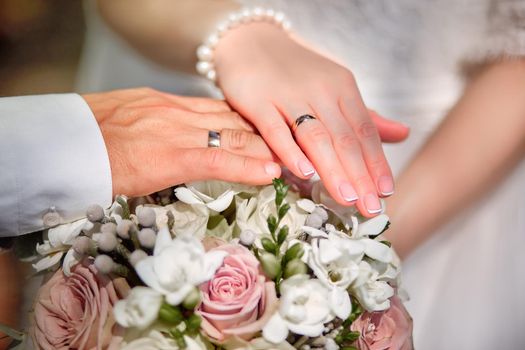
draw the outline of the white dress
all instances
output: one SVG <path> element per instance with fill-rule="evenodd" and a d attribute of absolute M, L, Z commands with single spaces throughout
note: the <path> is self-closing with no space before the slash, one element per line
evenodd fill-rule
<path fill-rule="evenodd" d="M 249 1 L 245 4 L 263 4 L 285 11 L 292 21 L 294 30 L 306 40 L 350 68 L 355 75 L 366 103 L 384 115 L 395 118 L 411 126 L 411 138 L 400 145 L 385 146 L 387 156 L 397 175 L 443 118 L 462 92 L 463 84 L 460 67 L 463 62 L 479 60 L 500 54 L 525 55 L 525 1 L 445 0 L 375 0 L 291 0 Z M 462 215 L 446 225 L 407 259 L 404 265 L 404 285 L 412 298 L 406 305 L 414 318 L 415 345 L 417 349 L 525 349 L 525 185 L 525 162 L 522 162 L 505 181 Z M 195 77 L 182 77 L 165 71 L 139 57 L 113 34 L 91 13 L 90 32 L 79 88 L 87 91 L 125 86 L 149 85 L 173 92 L 210 94 L 211 86 Z"/>

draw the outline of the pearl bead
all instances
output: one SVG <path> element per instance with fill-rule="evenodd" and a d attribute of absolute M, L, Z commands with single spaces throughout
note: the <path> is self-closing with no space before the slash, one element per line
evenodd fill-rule
<path fill-rule="evenodd" d="M 244 9 L 241 14 L 242 15 L 242 19 L 240 20 L 244 23 L 249 22 L 252 20 L 252 11 L 251 13 L 250 9 Z"/>
<path fill-rule="evenodd" d="M 221 22 L 217 27 L 217 33 L 221 36 L 226 32 L 229 30 L 229 24 L 226 22 Z"/>
<path fill-rule="evenodd" d="M 276 12 L 274 16 L 274 18 L 275 22 L 280 24 L 281 23 L 285 20 L 285 16 L 284 13 L 280 12 Z"/>
<path fill-rule="evenodd" d="M 219 40 L 219 36 L 216 34 L 211 34 L 206 41 L 207 46 L 211 47 L 209 48 L 214 48 L 217 44 Z"/>
<path fill-rule="evenodd" d="M 211 61 L 211 60 L 213 57 L 213 52 L 208 46 L 202 45 L 198 47 L 197 53 L 197 57 L 198 57 L 200 61 Z"/>
<path fill-rule="evenodd" d="M 265 14 L 269 19 L 273 19 L 273 18 L 275 15 L 275 11 L 272 9 L 267 9 Z"/>
<path fill-rule="evenodd" d="M 253 11 L 253 16 L 255 20 L 260 20 L 264 13 L 264 10 L 262 8 L 258 7 L 256 7 Z"/>
<path fill-rule="evenodd" d="M 282 25 L 282 27 L 285 31 L 289 31 L 291 28 L 291 22 L 287 20 L 284 20 L 281 25 Z"/>
<path fill-rule="evenodd" d="M 213 67 L 211 63 L 207 61 L 199 61 L 196 66 L 196 69 L 198 73 L 202 75 L 206 75 Z"/>
<path fill-rule="evenodd" d="M 209 71 L 206 74 L 206 78 L 210 80 L 211 81 L 215 82 L 216 80 L 216 71 L 213 69 Z"/>

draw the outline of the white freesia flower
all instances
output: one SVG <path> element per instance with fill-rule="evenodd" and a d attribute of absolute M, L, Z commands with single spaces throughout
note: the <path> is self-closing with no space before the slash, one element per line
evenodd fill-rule
<path fill-rule="evenodd" d="M 197 238 L 187 235 L 182 235 L 172 239 L 168 229 L 165 227 L 160 229 L 158 233 L 154 250 L 154 255 L 146 258 L 137 263 L 135 268 L 139 276 L 145 284 L 165 296 L 168 303 L 172 305 L 179 305 L 191 290 L 202 283 L 211 279 L 218 267 L 220 267 L 224 258 L 227 253 L 223 251 L 205 252 L 203 245 Z"/>
<path fill-rule="evenodd" d="M 311 337 L 316 337 L 321 335 L 324 330 L 324 324 L 332 320 L 338 315 L 345 320 L 351 312 L 350 304 L 348 304 L 346 309 L 341 313 L 341 295 L 336 295 L 320 281 L 316 279 L 311 279 L 306 275 L 295 275 L 283 281 L 281 285 L 281 295 L 279 309 L 271 318 L 263 329 L 263 337 L 270 342 L 277 344 L 283 342 L 286 338 L 290 330 L 294 333 Z"/>
<path fill-rule="evenodd" d="M 159 311 L 163 301 L 163 296 L 159 292 L 147 287 L 137 286 L 132 289 L 126 299 L 118 301 L 115 305 L 113 310 L 115 318 L 118 324 L 126 328 L 135 327 L 139 329 L 145 329 L 155 322 L 157 320 Z"/>
<path fill-rule="evenodd" d="M 186 184 L 186 187 L 179 187 L 175 189 L 175 194 L 179 200 L 190 205 L 201 204 L 216 212 L 221 212 L 227 209 L 233 200 L 236 194 L 242 192 L 251 193 L 256 192 L 256 188 L 252 187 L 220 181 L 204 181 Z"/>
<path fill-rule="evenodd" d="M 275 190 L 273 186 L 267 186 L 259 192 L 258 196 L 247 199 L 239 199 L 237 205 L 237 212 L 236 216 L 237 224 L 241 230 L 249 229 L 260 235 L 269 235 L 269 230 L 267 224 L 267 218 L 271 215 L 277 216 L 275 201 Z M 297 237 L 305 223 L 308 212 L 300 207 L 297 203 L 300 199 L 296 193 L 289 192 L 284 201 L 290 205 L 290 209 L 281 222 L 281 225 L 287 225 L 289 229 L 288 239 L 292 239 Z M 303 208 L 308 205 L 304 202 L 299 202 Z"/>
<path fill-rule="evenodd" d="M 124 350 L 156 350 L 160 349 L 165 350 L 182 350 L 177 344 L 175 340 L 170 338 L 166 338 L 160 331 L 154 329 L 145 335 L 128 343 L 124 342 L 119 349 Z M 186 345 L 185 349 L 190 350 L 205 350 L 206 348 L 204 345 L 200 344 L 195 340 L 185 335 L 184 338 Z"/>
<path fill-rule="evenodd" d="M 33 268 L 38 272 L 54 267 L 60 262 L 66 251 L 70 250 L 75 238 L 79 236 L 82 230 L 90 230 L 94 225 L 86 219 L 82 219 L 73 222 L 60 225 L 50 229 L 47 232 L 47 239 L 45 239 L 43 244 L 37 244 L 36 251 L 45 258 L 40 259 L 37 263 L 33 264 Z M 69 254 L 68 263 L 71 262 L 72 255 L 73 253 Z"/>

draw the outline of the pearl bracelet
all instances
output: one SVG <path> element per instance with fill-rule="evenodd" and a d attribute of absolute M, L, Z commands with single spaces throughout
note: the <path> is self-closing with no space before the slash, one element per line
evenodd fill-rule
<path fill-rule="evenodd" d="M 214 50 L 220 39 L 223 36 L 230 30 L 240 25 L 255 22 L 265 22 L 272 23 L 280 27 L 287 32 L 290 28 L 291 24 L 284 13 L 275 11 L 276 10 L 257 7 L 252 9 L 246 8 L 230 14 L 227 20 L 219 24 L 216 29 L 197 50 L 198 61 L 196 65 L 196 69 L 199 74 L 214 82 L 216 81 L 216 73 L 214 65 Z"/>

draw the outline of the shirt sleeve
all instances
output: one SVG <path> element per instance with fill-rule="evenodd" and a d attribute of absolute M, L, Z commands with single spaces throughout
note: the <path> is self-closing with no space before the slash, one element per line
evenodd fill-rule
<path fill-rule="evenodd" d="M 103 137 L 93 114 L 84 99 L 76 94 L 53 94 L 46 95 L 0 98 L 0 237 L 15 236 L 39 230 L 45 228 L 43 217 L 46 213 L 53 211 L 60 215 L 62 223 L 82 218 L 88 205 L 97 204 L 107 207 L 111 204 L 112 188 L 110 163 Z"/>

